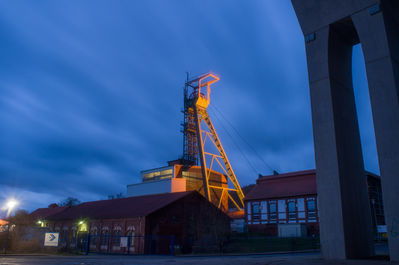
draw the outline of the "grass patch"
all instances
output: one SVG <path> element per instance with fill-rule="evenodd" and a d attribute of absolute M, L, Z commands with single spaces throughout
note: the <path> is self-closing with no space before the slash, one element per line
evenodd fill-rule
<path fill-rule="evenodd" d="M 244 236 L 236 236 L 231 238 L 223 247 L 223 253 L 251 253 L 274 252 L 296 251 L 307 250 L 316 250 L 320 248 L 320 242 L 318 238 L 313 238 L 309 237 L 303 238 L 284 238 L 253 236 L 246 235 Z"/>

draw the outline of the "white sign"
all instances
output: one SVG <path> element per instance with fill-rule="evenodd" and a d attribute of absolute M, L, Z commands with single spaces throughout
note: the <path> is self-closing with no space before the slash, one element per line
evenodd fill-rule
<path fill-rule="evenodd" d="M 380 233 L 387 233 L 387 229 L 386 225 L 377 225 L 377 232 Z"/>
<path fill-rule="evenodd" d="M 47 246 L 58 247 L 59 237 L 59 233 L 45 233 L 44 247 L 45 246 Z"/>
<path fill-rule="evenodd" d="M 127 247 L 128 243 L 128 237 L 121 237 L 120 240 L 120 247 Z"/>

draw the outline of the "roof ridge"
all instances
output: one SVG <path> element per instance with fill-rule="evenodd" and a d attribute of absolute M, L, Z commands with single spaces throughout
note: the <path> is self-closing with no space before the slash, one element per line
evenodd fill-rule
<path fill-rule="evenodd" d="M 176 192 L 170 193 L 172 192 L 167 192 L 155 194 L 149 194 L 136 196 L 132 196 L 120 198 L 108 199 L 98 200 L 83 202 L 77 205 L 71 207 L 73 207 L 78 206 L 83 204 L 92 203 L 100 202 L 111 201 L 125 200 L 135 198 L 147 197 L 152 196 L 158 196 L 168 194 L 185 193 L 189 193 L 193 191 L 184 191 L 182 192 Z"/>
<path fill-rule="evenodd" d="M 292 177 L 297 177 L 306 175 L 311 174 L 316 174 L 316 170 L 314 169 L 307 169 L 309 170 L 305 170 L 290 172 L 274 175 L 266 175 L 262 176 L 258 179 L 259 181 L 266 180 L 278 179 Z"/>
<path fill-rule="evenodd" d="M 131 197 L 106 200 L 93 201 L 85 202 L 69 208 L 62 212 L 51 215 L 49 219 L 56 220 L 81 218 L 106 219 L 112 219 L 121 216 L 126 216 L 123 218 L 129 218 L 133 217 L 146 216 L 174 202 L 183 198 L 188 195 L 197 192 L 195 191 L 184 191 L 186 192 L 164 193 Z"/>

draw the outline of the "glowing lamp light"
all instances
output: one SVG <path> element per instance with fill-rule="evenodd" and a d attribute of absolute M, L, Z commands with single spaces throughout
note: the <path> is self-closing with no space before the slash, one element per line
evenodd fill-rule
<path fill-rule="evenodd" d="M 14 200 L 15 199 L 11 199 L 6 203 L 5 207 L 9 210 L 12 210 L 14 208 L 19 204 L 18 201 Z"/>
<path fill-rule="evenodd" d="M 7 210 L 7 214 L 6 215 L 7 217 L 10 216 L 10 215 L 12 211 L 19 203 L 17 200 L 13 199 L 9 199 L 5 204 L 3 208 L 1 209 L 6 210 Z"/>
<path fill-rule="evenodd" d="M 79 228 L 79 232 L 87 232 L 87 222 L 86 224 L 84 220 L 82 220 L 78 222 Z"/>
<path fill-rule="evenodd" d="M 38 220 L 37 224 L 41 226 L 39 227 L 45 227 L 46 225 L 44 221 L 40 220 Z"/>

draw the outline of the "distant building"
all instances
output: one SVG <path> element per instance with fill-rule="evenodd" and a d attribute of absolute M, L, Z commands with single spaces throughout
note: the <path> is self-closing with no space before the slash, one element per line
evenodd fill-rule
<path fill-rule="evenodd" d="M 192 245 L 205 239 L 217 240 L 222 238 L 230 232 L 230 219 L 226 214 L 210 203 L 196 191 L 169 193 L 87 202 L 67 208 L 41 220 L 50 231 L 60 233 L 60 247 L 71 248 L 75 247 L 90 233 L 90 251 L 102 252 L 127 253 L 126 246 L 122 246 L 121 241 L 123 237 L 130 237 L 129 252 L 137 254 L 147 253 L 152 244 L 146 241 L 153 240 L 157 236 L 175 236 L 174 244 L 178 246 L 184 251 L 190 251 Z M 151 246 L 159 248 L 152 253 L 170 253 L 170 241 Z M 218 243 L 209 241 L 209 245 Z"/>
<path fill-rule="evenodd" d="M 200 166 L 184 166 L 180 160 L 168 161 L 168 166 L 141 171 L 142 181 L 141 183 L 127 185 L 127 196 L 137 196 L 155 194 L 170 192 L 197 191 L 204 196 L 203 179 Z M 227 176 L 214 170 L 210 170 L 209 185 L 227 188 Z M 223 190 L 211 189 L 211 200 L 214 205 L 218 207 L 222 191 Z M 221 203 L 221 207 L 224 211 L 228 211 L 228 197 L 224 196 Z"/>
<path fill-rule="evenodd" d="M 316 179 L 316 170 L 307 170 L 303 171 L 259 177 L 255 186 L 245 197 L 245 215 L 249 232 L 258 232 L 267 234 L 273 236 L 291 236 L 319 235 L 319 222 Z M 380 179 L 377 175 L 366 172 L 372 217 L 377 229 L 385 225 L 383 209 L 381 186 Z"/>
<path fill-rule="evenodd" d="M 2 232 L 6 231 L 8 223 L 9 223 L 8 221 L 1 219 L 0 220 L 0 232 Z"/>

